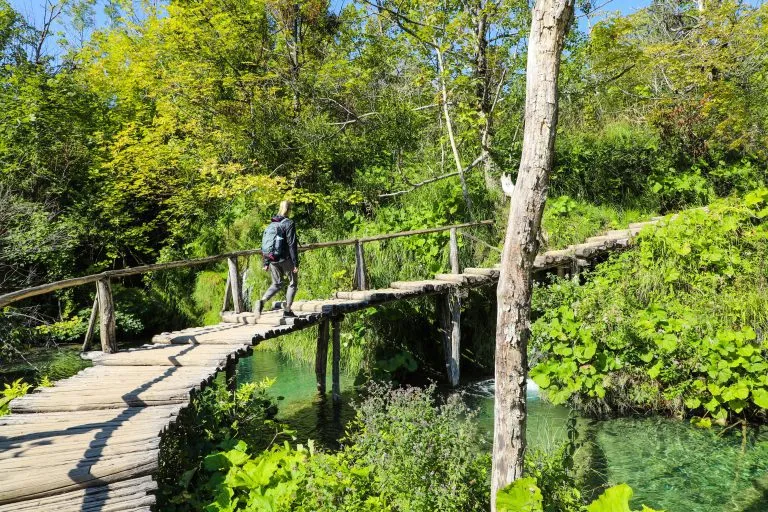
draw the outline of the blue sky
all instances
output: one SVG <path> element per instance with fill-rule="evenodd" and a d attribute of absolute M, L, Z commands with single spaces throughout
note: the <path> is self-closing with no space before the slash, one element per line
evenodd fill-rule
<path fill-rule="evenodd" d="M 592 24 L 608 13 L 618 11 L 625 14 L 633 12 L 650 4 L 650 0 L 593 0 L 595 13 L 591 20 Z M 47 0 L 10 0 L 11 6 L 38 27 L 41 23 L 43 18 L 44 8 Z M 96 7 L 96 19 L 97 25 L 106 23 L 106 18 L 101 7 Z M 332 9 L 340 9 L 345 5 L 352 2 L 352 0 L 331 0 Z M 584 31 L 588 30 L 588 21 L 585 16 L 581 15 L 578 19 L 579 28 Z"/>

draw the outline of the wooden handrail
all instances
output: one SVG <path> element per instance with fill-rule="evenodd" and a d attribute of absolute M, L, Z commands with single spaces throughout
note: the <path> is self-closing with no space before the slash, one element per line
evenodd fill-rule
<path fill-rule="evenodd" d="M 59 290 L 96 282 L 105 279 L 135 275 L 157 271 L 197 266 L 237 257 L 261 254 L 261 249 L 252 249 L 201 258 L 152 264 L 107 271 L 96 274 L 67 279 L 23 289 L 0 295 L 0 307 L 28 298 Z M 358 238 L 307 244 L 299 247 L 300 252 L 330 247 L 350 245 L 384 240 L 407 236 L 425 234 L 484 225 L 494 224 L 493 220 L 482 221 L 400 232 Z"/>

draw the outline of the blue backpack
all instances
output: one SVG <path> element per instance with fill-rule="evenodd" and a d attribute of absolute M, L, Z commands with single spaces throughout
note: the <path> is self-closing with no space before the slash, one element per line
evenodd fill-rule
<path fill-rule="evenodd" d="M 284 246 L 284 233 L 282 227 L 281 229 L 282 220 L 280 221 L 272 221 L 265 230 L 262 239 L 261 251 L 264 257 L 271 261 L 278 261 L 283 258 Z"/>

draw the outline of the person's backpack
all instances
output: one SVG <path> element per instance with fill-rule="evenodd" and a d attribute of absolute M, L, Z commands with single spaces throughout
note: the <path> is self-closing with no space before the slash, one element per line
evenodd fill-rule
<path fill-rule="evenodd" d="M 281 228 L 282 221 L 272 221 L 265 230 L 262 239 L 262 244 L 261 248 L 263 256 L 271 261 L 278 261 L 283 257 L 284 243 L 284 233 L 282 227 Z"/>

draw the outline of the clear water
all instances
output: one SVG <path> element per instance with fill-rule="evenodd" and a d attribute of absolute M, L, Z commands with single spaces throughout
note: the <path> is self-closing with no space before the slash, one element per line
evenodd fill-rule
<path fill-rule="evenodd" d="M 355 416 L 351 404 L 356 397 L 352 384 L 354 379 L 342 373 L 341 382 L 342 399 L 341 404 L 334 404 L 330 398 L 331 374 L 327 375 L 328 394 L 321 398 L 316 391 L 316 379 L 313 367 L 292 361 L 276 352 L 268 351 L 258 351 L 255 356 L 240 359 L 237 372 L 239 382 L 260 381 L 267 377 L 277 379 L 270 391 L 271 395 L 278 398 L 278 420 L 287 424 L 291 429 L 296 431 L 296 436 L 301 442 L 311 438 L 326 448 L 338 448 L 338 440 L 343 436 L 346 423 Z"/>
<path fill-rule="evenodd" d="M 633 508 L 640 509 L 642 504 L 669 512 L 768 512 L 768 430 L 764 426 L 760 432 L 748 431 L 745 439 L 740 429 L 698 429 L 686 422 L 656 417 L 624 418 L 598 421 L 580 418 L 578 422 L 580 449 L 575 458 L 590 461 L 588 479 L 595 489 L 620 483 L 628 483 L 634 490 Z M 529 419 L 527 433 L 530 446 L 547 449 L 556 446 L 566 438 L 565 424 L 569 413 L 568 409 L 550 404 L 538 398 L 538 394 L 529 389 L 528 404 Z M 464 387 L 465 396 L 471 397 L 470 404 L 480 410 L 478 419 L 487 435 L 491 436 L 493 425 L 493 381 L 489 380 Z"/>
<path fill-rule="evenodd" d="M 749 431 L 745 440 L 740 429 L 708 430 L 697 429 L 685 422 L 655 418 L 628 418 L 600 421 L 580 419 L 578 425 L 582 447 L 578 456 L 590 461 L 590 481 L 596 487 L 625 482 L 634 489 L 633 507 L 637 509 L 643 504 L 670 512 L 768 512 L 768 428 L 759 432 Z M 290 361 L 277 353 L 264 351 L 253 357 L 240 360 L 238 378 L 260 380 L 266 377 L 278 378 L 271 393 L 281 397 L 279 418 L 295 429 L 299 440 L 312 439 L 328 447 L 335 447 L 347 421 L 355 415 L 349 403 L 356 399 L 351 377 L 342 378 L 343 403 L 339 406 L 317 396 L 313 368 Z M 527 435 L 530 446 L 546 449 L 558 446 L 566 437 L 565 425 L 569 414 L 569 409 L 548 404 L 540 399 L 533 385 L 529 390 Z M 487 439 L 491 438 L 493 423 L 493 380 L 464 385 L 459 391 L 470 406 L 478 410 L 477 420 Z"/>

